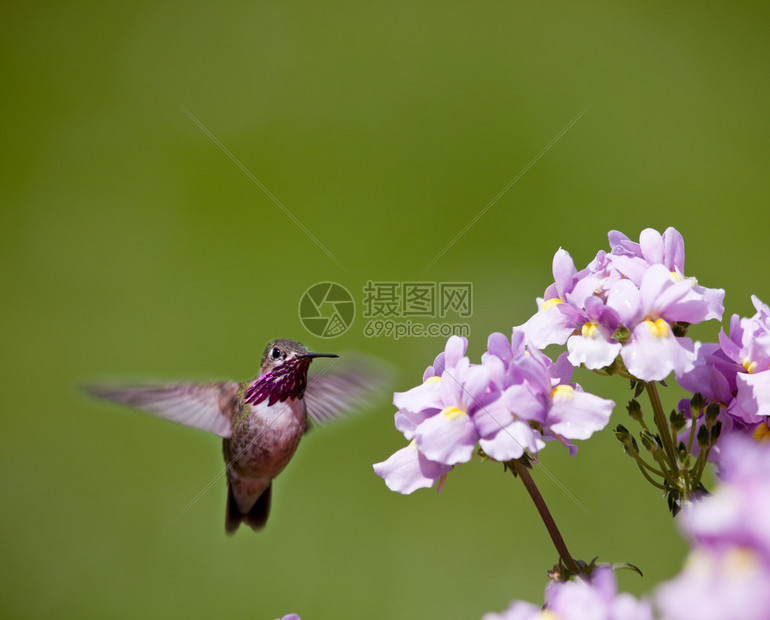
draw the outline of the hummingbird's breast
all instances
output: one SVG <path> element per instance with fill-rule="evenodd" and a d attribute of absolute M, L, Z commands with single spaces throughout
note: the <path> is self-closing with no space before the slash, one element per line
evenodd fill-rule
<path fill-rule="evenodd" d="M 230 467 L 241 476 L 269 480 L 275 478 L 286 466 L 293 456 L 305 431 L 307 418 L 304 399 L 288 399 L 268 407 L 267 400 L 257 404 L 245 404 L 246 414 L 235 424 L 231 437 L 225 440 L 223 445 L 225 458 Z"/>

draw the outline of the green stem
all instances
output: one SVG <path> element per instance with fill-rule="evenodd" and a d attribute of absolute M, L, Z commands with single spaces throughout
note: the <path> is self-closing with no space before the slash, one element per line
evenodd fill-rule
<path fill-rule="evenodd" d="M 645 470 L 642 466 L 642 464 L 647 464 L 642 462 L 644 461 L 637 460 L 637 464 L 639 467 L 640 471 L 645 478 L 654 486 L 664 491 L 666 487 L 662 484 L 659 483 L 652 478 Z"/>
<path fill-rule="evenodd" d="M 691 477 L 688 470 L 686 466 L 681 471 L 681 476 L 680 476 L 684 483 L 685 491 L 685 498 L 689 499 L 691 495 Z"/>
<path fill-rule="evenodd" d="M 655 423 L 658 429 L 667 458 L 673 472 L 678 472 L 676 450 L 669 429 L 668 422 L 664 413 L 655 382 L 651 382 L 646 384 L 645 388 L 649 396 L 654 413 Z"/>
<path fill-rule="evenodd" d="M 663 476 L 668 482 L 670 485 L 675 486 L 675 481 L 674 477 L 672 473 L 666 465 L 670 465 L 666 462 L 665 456 L 659 446 L 655 445 L 656 450 L 653 452 L 653 456 L 661 468 Z"/>
<path fill-rule="evenodd" d="M 606 377 L 611 376 L 618 376 L 625 379 L 632 380 L 638 380 L 634 376 L 628 373 L 621 370 L 617 370 L 611 373 L 605 372 L 598 369 L 591 369 L 594 373 L 600 376 Z M 585 365 L 580 367 L 585 368 Z"/>
<path fill-rule="evenodd" d="M 643 417 L 640 417 L 639 422 L 640 426 L 645 430 L 649 432 L 649 429 Z"/>
<path fill-rule="evenodd" d="M 527 468 L 517 460 L 512 461 L 514 469 L 512 472 L 520 478 L 531 497 L 543 521 L 555 547 L 562 561 L 567 569 L 575 575 L 580 574 L 580 569 L 568 550 L 565 543 L 545 502 Z"/>
<path fill-rule="evenodd" d="M 666 474 L 662 471 L 656 468 L 649 464 L 637 453 L 632 456 L 640 466 L 645 468 L 651 472 L 663 478 L 666 478 Z"/>
<path fill-rule="evenodd" d="M 709 447 L 701 450 L 701 454 L 698 455 L 703 457 L 703 458 L 699 465 L 696 476 L 692 479 L 696 482 L 700 481 L 705 469 L 711 449 L 711 445 Z"/>
<path fill-rule="evenodd" d="M 689 456 L 692 452 L 692 448 L 695 435 L 696 422 L 697 418 L 692 412 L 691 415 L 691 426 L 687 449 L 687 453 Z"/>
<path fill-rule="evenodd" d="M 693 467 L 689 471 L 690 475 L 693 480 L 697 480 L 698 472 L 701 468 L 705 454 L 705 449 L 701 448 L 698 456 Z"/>

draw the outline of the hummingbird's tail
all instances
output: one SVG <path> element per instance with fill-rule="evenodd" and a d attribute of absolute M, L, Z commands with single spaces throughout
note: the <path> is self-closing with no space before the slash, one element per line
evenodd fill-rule
<path fill-rule="evenodd" d="M 259 497 L 251 509 L 246 513 L 242 513 L 239 508 L 235 499 L 230 482 L 228 480 L 228 494 L 226 510 L 226 531 L 227 535 L 232 536 L 238 529 L 241 523 L 247 523 L 255 532 L 263 529 L 269 516 L 271 499 L 271 485 L 269 485 Z"/>

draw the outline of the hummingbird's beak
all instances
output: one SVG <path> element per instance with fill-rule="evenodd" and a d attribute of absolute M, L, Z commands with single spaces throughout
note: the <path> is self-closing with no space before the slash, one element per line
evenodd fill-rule
<path fill-rule="evenodd" d="M 338 358 L 339 356 L 338 354 L 324 353 L 308 353 L 300 355 L 296 356 L 300 359 L 305 358 L 316 358 L 320 357 L 333 358 Z"/>

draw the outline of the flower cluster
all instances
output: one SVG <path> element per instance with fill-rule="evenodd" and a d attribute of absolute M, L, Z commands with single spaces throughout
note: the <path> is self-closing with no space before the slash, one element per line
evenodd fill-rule
<path fill-rule="evenodd" d="M 693 543 L 693 548 L 681 574 L 658 588 L 656 595 L 662 618 L 666 620 L 682 620 L 693 618 L 708 620 L 766 620 L 770 611 L 770 530 L 767 526 L 767 516 L 770 512 L 770 450 L 768 446 L 737 434 L 723 439 L 719 473 L 722 483 L 712 495 L 684 508 L 681 523 L 683 530 Z"/>
<path fill-rule="evenodd" d="M 487 614 L 483 620 L 567 620 L 587 618 L 644 620 L 725 619 L 770 619 L 770 528 L 766 527 L 770 506 L 770 307 L 752 296 L 756 313 L 747 319 L 734 315 L 715 343 L 694 342 L 686 336 L 689 325 L 723 317 L 724 290 L 706 288 L 684 273 L 684 242 L 679 232 L 669 227 L 662 235 L 651 228 L 641 232 L 638 244 L 616 230 L 609 233 L 610 252 L 602 251 L 580 272 L 567 252 L 560 248 L 553 258 L 553 282 L 538 301 L 538 312 L 513 332 L 510 339 L 499 333 L 492 334 L 479 364 L 466 357 L 467 339 L 452 336 L 416 388 L 394 395 L 395 425 L 410 443 L 374 468 L 391 490 L 406 494 L 442 481 L 453 466 L 469 461 L 475 452 L 508 465 L 527 488 L 561 558 L 546 589 L 544 606 L 517 600 L 501 614 Z M 575 454 L 574 440 L 585 439 L 606 426 L 615 403 L 585 392 L 570 379 L 576 366 L 630 378 L 634 394 L 626 409 L 637 426 L 640 445 L 625 426 L 618 424 L 614 432 L 645 478 L 666 495 L 672 515 L 682 514 L 680 522 L 693 547 L 682 573 L 658 587 L 650 601 L 619 593 L 611 566 L 574 560 L 527 469 L 528 457 L 536 456 L 549 441 L 557 440 Z M 668 416 L 657 386 L 673 372 L 679 385 L 694 394 Z M 716 456 L 721 484 L 710 497 L 702 482 L 705 465 Z M 565 345 L 567 350 L 554 361 L 540 350 L 552 344 Z M 654 421 L 651 425 L 638 398 L 646 391 Z"/>
<path fill-rule="evenodd" d="M 735 435 L 725 439 L 720 464 L 721 484 L 713 495 L 684 508 L 680 524 L 693 546 L 681 573 L 658 587 L 653 598 L 658 612 L 654 615 L 650 603 L 617 591 L 615 575 L 608 566 L 599 566 L 589 576 L 566 582 L 552 581 L 547 585 L 543 608 L 524 601 L 514 601 L 505 612 L 484 614 L 483 620 L 580 620 L 591 617 L 606 620 L 650 620 L 654 617 L 664 620 L 767 620 L 770 613 L 770 531 L 767 527 L 767 515 L 770 511 L 770 448 L 745 436 Z"/>
<path fill-rule="evenodd" d="M 605 620 L 653 620 L 652 608 L 649 602 L 638 600 L 628 593 L 618 593 L 615 575 L 609 566 L 599 566 L 594 570 L 589 578 L 581 578 L 565 582 L 553 581 L 548 584 L 545 595 L 545 603 L 542 608 L 523 601 L 514 601 L 508 609 L 500 614 L 494 613 L 485 614 L 481 620 L 583 620 L 590 618 Z"/>
<path fill-rule="evenodd" d="M 669 227 L 663 235 L 652 229 L 641 231 L 639 243 L 633 242 L 617 231 L 609 232 L 610 252 L 601 251 L 586 268 L 578 272 L 570 255 L 561 248 L 553 259 L 554 283 L 547 288 L 543 298 L 538 300 L 539 311 L 521 327 L 535 346 L 542 348 L 551 344 L 567 344 L 570 362 L 576 366 L 581 364 L 590 369 L 609 367 L 619 354 L 630 374 L 643 381 L 662 380 L 672 372 L 682 373 L 692 369 L 696 360 L 693 340 L 677 334 L 683 324 L 694 324 L 710 319 L 722 319 L 724 290 L 701 287 L 695 279 L 684 276 L 684 243 L 679 231 Z"/>
<path fill-rule="evenodd" d="M 756 439 L 760 439 L 768 434 L 768 420 L 770 412 L 770 308 L 753 295 L 752 301 L 757 313 L 749 318 L 742 318 L 737 315 L 731 317 L 728 334 L 721 330 L 718 343 L 698 343 L 694 366 L 691 370 L 677 375 L 678 384 L 691 392 L 702 394 L 706 403 L 717 403 L 720 407 L 719 421 L 722 425 L 722 437 L 734 432 L 745 434 L 754 434 Z M 693 414 L 688 401 L 682 401 L 679 406 L 692 420 Z M 698 427 L 703 424 L 703 419 L 695 421 Z"/>
<path fill-rule="evenodd" d="M 449 338 L 445 349 L 425 372 L 422 384 L 408 391 L 394 394 L 395 425 L 410 443 L 383 462 L 374 465 L 375 472 L 382 477 L 391 490 L 407 494 L 417 489 L 432 486 L 456 465 L 471 460 L 477 445 L 486 457 L 502 462 L 520 458 L 525 454 L 536 455 L 550 439 L 560 441 L 574 454 L 576 450 L 570 440 L 585 439 L 608 424 L 614 402 L 583 392 L 579 385 L 570 382 L 573 368 L 563 354 L 555 363 L 540 351 L 527 345 L 523 332 L 514 329 L 510 342 L 503 334 L 495 333 L 488 338 L 488 348 L 480 364 L 471 363 L 466 355 L 467 340 L 456 336 Z"/>

